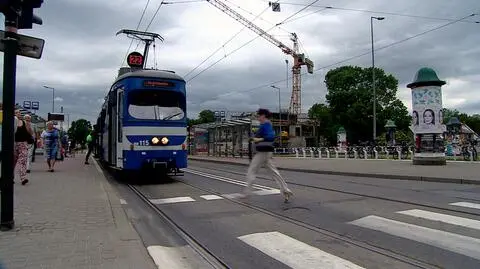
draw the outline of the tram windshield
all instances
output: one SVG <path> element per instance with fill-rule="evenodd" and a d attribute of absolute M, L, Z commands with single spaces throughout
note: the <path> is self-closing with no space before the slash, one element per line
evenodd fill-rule
<path fill-rule="evenodd" d="M 131 117 L 141 120 L 180 120 L 184 118 L 185 114 L 184 110 L 185 106 L 185 96 L 179 92 L 152 90 L 137 90 L 129 93 L 128 100 L 128 112 Z"/>

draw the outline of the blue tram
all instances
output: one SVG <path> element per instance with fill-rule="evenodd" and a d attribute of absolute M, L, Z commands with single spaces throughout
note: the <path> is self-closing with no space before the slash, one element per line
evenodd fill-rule
<path fill-rule="evenodd" d="M 182 175 L 181 168 L 187 168 L 187 150 L 186 83 L 184 79 L 171 71 L 151 70 L 141 69 L 123 74 L 116 79 L 107 95 L 97 122 L 99 155 L 100 159 L 108 165 L 114 168 L 126 171 L 154 170 L 166 175 Z"/>

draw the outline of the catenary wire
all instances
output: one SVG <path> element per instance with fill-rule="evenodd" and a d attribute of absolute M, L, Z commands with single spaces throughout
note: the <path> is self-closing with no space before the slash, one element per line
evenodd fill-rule
<path fill-rule="evenodd" d="M 140 26 L 145 14 L 150 2 L 150 0 L 147 0 L 146 4 L 143 10 L 142 14 L 138 23 L 136 27 L 136 30 L 138 30 Z M 122 67 L 129 52 L 133 43 L 133 39 L 132 39 L 124 57 L 123 57 L 122 61 L 120 65 L 120 67 Z"/>
<path fill-rule="evenodd" d="M 184 75 L 184 77 L 186 77 L 196 70 L 208 60 L 212 57 L 219 51 L 223 48 L 235 38 L 247 28 L 248 27 L 244 26 L 235 34 L 222 45 L 217 49 L 213 52 L 205 59 L 199 64 L 194 68 Z M 254 21 L 268 10 L 268 6 L 267 8 L 257 15 L 256 16 L 252 21 Z"/>
<path fill-rule="evenodd" d="M 462 21 L 468 18 L 478 15 L 477 13 L 471 14 L 439 26 L 430 29 L 425 31 L 409 37 L 389 44 L 381 47 L 376 48 L 375 51 L 378 51 L 386 49 L 427 34 L 441 29 L 454 24 Z M 242 93 L 246 93 L 250 92 L 273 85 L 284 82 L 288 79 L 291 80 L 292 76 L 289 77 L 289 78 L 263 84 L 246 90 L 240 91 L 233 91 L 226 93 L 221 94 L 222 97 L 241 92 Z M 325 66 L 323 66 L 314 70 L 314 73 L 318 72 L 324 69 L 328 68 L 362 57 L 371 53 L 371 50 L 342 60 Z M 303 76 L 309 73 L 305 72 L 301 74 Z M 213 98 L 213 100 L 218 99 L 219 96 Z M 196 104 L 195 101 L 191 103 Z"/>
<path fill-rule="evenodd" d="M 396 16 L 415 18 L 424 19 L 435 20 L 446 21 L 450 21 L 452 22 L 457 20 L 453 18 L 447 18 L 435 17 L 416 15 L 399 13 L 395 12 L 391 12 L 379 11 L 363 9 L 345 8 L 331 6 L 313 5 L 309 6 L 311 7 L 315 7 L 332 9 L 336 10 L 351 11 L 380 14 Z M 280 2 L 280 4 L 288 5 L 303 6 L 307 5 L 308 4 L 296 3 L 284 2 Z M 463 23 L 480 23 L 480 21 L 478 21 L 464 20 Z"/>
<path fill-rule="evenodd" d="M 229 53 L 224 55 L 224 56 L 208 66 L 191 78 L 187 80 L 188 83 L 200 75 L 213 67 L 225 59 L 229 56 L 235 53 L 244 47 L 248 45 L 254 41 L 262 35 L 257 35 L 257 36 L 250 40 L 245 43 L 239 47 Z M 289 16 L 285 19 L 265 31 L 267 33 L 278 26 L 283 24 L 301 11 L 302 10 L 300 10 Z M 316 0 L 312 4 L 317 2 L 320 0 Z"/>
<path fill-rule="evenodd" d="M 163 5 L 165 1 L 163 0 L 162 0 L 158 6 L 155 12 L 147 26 L 145 30 L 145 32 L 148 31 L 148 30 L 152 24 L 156 17 L 160 9 Z M 140 44 L 140 41 L 139 41 L 136 46 L 135 50 L 137 50 Z"/>

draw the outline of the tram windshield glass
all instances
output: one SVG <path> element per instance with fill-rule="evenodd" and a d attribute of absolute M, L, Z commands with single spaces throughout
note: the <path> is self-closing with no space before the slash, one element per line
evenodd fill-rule
<path fill-rule="evenodd" d="M 128 112 L 131 117 L 141 120 L 160 120 L 164 121 L 171 120 L 182 120 L 185 116 L 185 96 L 179 92 L 155 90 L 138 90 L 129 93 L 128 100 Z"/>

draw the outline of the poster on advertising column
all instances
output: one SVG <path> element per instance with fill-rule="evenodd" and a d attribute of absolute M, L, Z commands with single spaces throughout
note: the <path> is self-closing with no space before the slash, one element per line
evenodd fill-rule
<path fill-rule="evenodd" d="M 443 113 L 442 94 L 440 86 L 426 86 L 422 87 L 419 87 L 412 89 L 412 121 L 413 129 L 416 134 L 424 134 L 428 133 L 433 134 L 442 134 L 445 130 L 445 125 L 443 125 Z"/>

